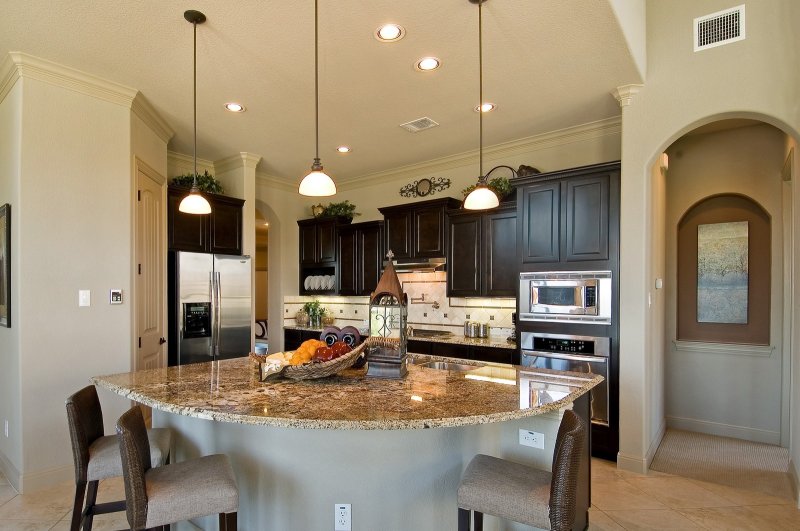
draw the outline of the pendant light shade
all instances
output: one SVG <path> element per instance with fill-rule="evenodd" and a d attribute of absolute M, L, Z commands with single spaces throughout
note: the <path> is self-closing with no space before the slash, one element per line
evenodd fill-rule
<path fill-rule="evenodd" d="M 197 84 L 196 63 L 197 50 L 196 41 L 196 32 L 197 24 L 201 24 L 205 22 L 206 18 L 204 14 L 198 11 L 192 10 L 186 10 L 183 17 L 189 22 L 193 24 L 193 137 L 193 184 L 189 194 L 182 199 L 179 205 L 179 211 L 190 214 L 211 214 L 211 207 L 206 198 L 201 195 L 197 185 L 197 128 L 196 111 L 197 105 L 196 88 Z"/>
<path fill-rule="evenodd" d="M 499 200 L 495 192 L 488 188 L 487 183 L 488 179 L 483 172 L 483 155 L 482 151 L 483 137 L 483 127 L 482 129 L 483 112 L 478 112 L 479 118 L 479 175 L 478 182 L 476 186 L 465 199 L 463 204 L 463 208 L 469 210 L 483 210 L 493 208 L 499 206 Z M 479 106 L 483 105 L 482 78 L 482 14 L 481 5 L 487 0 L 469 0 L 470 3 L 478 3 L 479 47 Z"/>
<path fill-rule="evenodd" d="M 315 121 L 316 143 L 316 154 L 311 168 L 311 172 L 304 177 L 299 186 L 299 194 L 306 196 L 318 197 L 325 196 L 331 196 L 336 194 L 336 187 L 332 178 L 324 172 L 319 156 L 319 79 L 318 56 L 318 0 L 315 0 L 315 40 L 314 44 L 315 56 Z"/>

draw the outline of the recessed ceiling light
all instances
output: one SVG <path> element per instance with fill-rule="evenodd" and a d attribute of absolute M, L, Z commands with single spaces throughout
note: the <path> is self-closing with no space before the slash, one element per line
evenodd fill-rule
<path fill-rule="evenodd" d="M 405 34 L 405 29 L 401 26 L 397 24 L 385 24 L 376 29 L 374 35 L 376 39 L 382 42 L 395 42 L 403 38 Z"/>
<path fill-rule="evenodd" d="M 426 57 L 419 60 L 415 65 L 416 69 L 423 71 L 430 71 L 435 69 L 439 67 L 441 63 L 439 59 L 434 57 Z"/>
<path fill-rule="evenodd" d="M 240 113 L 246 111 L 245 107 L 241 104 L 233 102 L 230 102 L 225 104 L 225 108 L 230 111 Z"/>
<path fill-rule="evenodd" d="M 347 146 L 340 146 L 336 148 L 336 151 L 340 153 L 347 153 L 351 152 L 351 148 Z"/>
<path fill-rule="evenodd" d="M 475 113 L 481 111 L 485 113 L 485 112 L 489 112 L 495 109 L 496 108 L 495 104 L 489 102 L 485 102 L 480 106 L 476 106 L 474 109 Z"/>

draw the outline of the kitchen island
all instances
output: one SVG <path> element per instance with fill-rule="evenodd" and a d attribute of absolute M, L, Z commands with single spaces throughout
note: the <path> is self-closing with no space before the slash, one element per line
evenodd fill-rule
<path fill-rule="evenodd" d="M 92 378 L 96 385 L 153 408 L 153 425 L 174 428 L 177 460 L 213 453 L 227 453 L 232 460 L 240 491 L 239 529 L 332 530 L 334 503 L 351 503 L 353 530 L 456 529 L 456 492 L 462 470 L 476 453 L 484 453 L 549 468 L 561 409 L 572 407 L 588 422 L 590 390 L 602 380 L 599 376 L 543 370 L 529 372 L 522 367 L 465 363 L 475 369 L 454 371 L 423 366 L 431 357 L 413 356 L 407 377 L 399 380 L 366 378 L 364 369 L 350 369 L 334 377 L 305 381 L 280 380 L 261 382 L 252 362 L 246 358 L 188 365 Z M 589 462 L 587 449 L 582 465 L 577 528 L 583 528 L 589 503 Z M 519 428 L 544 433 L 544 450 L 519 445 Z M 205 529 L 216 529 L 215 519 L 199 519 L 193 523 Z M 487 517 L 484 529 L 501 529 L 499 522 Z M 514 529 L 503 522 L 503 529 Z"/>

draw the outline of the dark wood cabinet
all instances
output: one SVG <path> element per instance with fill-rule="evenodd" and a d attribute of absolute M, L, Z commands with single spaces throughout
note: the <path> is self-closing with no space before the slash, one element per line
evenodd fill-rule
<path fill-rule="evenodd" d="M 212 210 L 211 214 L 205 215 L 185 214 L 178 210 L 181 200 L 188 192 L 187 188 L 169 186 L 168 191 L 168 250 L 241 255 L 242 251 L 242 207 L 245 200 L 214 194 L 203 194 L 211 205 Z"/>
<path fill-rule="evenodd" d="M 515 297 L 518 274 L 516 259 L 517 235 L 517 213 L 515 204 L 506 204 L 490 211 L 479 213 L 460 211 L 449 211 L 447 292 L 450 297 L 492 296 Z"/>
<path fill-rule="evenodd" d="M 519 189 L 518 214 L 522 229 L 518 232 L 519 260 L 522 264 L 531 264 L 535 267 L 524 268 L 539 270 L 534 264 L 562 264 L 567 269 L 595 267 L 591 264 L 576 264 L 590 262 L 600 266 L 612 258 L 610 251 L 613 229 L 611 225 L 618 216 L 618 201 L 612 201 L 612 184 L 618 191 L 619 163 L 609 163 L 520 178 L 515 184 Z"/>
<path fill-rule="evenodd" d="M 329 264 L 336 261 L 337 233 L 337 226 L 341 223 L 337 218 L 325 218 L 321 219 L 298 220 L 300 244 L 300 264 L 305 265 Z"/>
<path fill-rule="evenodd" d="M 408 352 L 418 354 L 448 357 L 496 363 L 515 364 L 519 364 L 519 360 L 516 354 L 516 350 L 512 348 L 485 347 L 481 346 L 420 340 L 409 339 L 407 345 Z"/>
<path fill-rule="evenodd" d="M 446 213 L 448 209 L 454 209 L 460 206 L 461 202 L 452 198 L 445 198 L 380 208 L 379 210 L 384 217 L 384 234 L 385 250 L 391 250 L 396 259 L 413 258 L 430 258 L 441 257 L 445 255 L 447 238 L 446 229 Z"/>
<path fill-rule="evenodd" d="M 339 227 L 338 236 L 338 253 L 339 295 L 369 295 L 377 285 L 381 272 L 383 258 L 382 245 L 382 235 L 383 223 L 379 221 L 362 223 Z"/>
<path fill-rule="evenodd" d="M 286 351 L 296 350 L 303 342 L 309 339 L 320 339 L 321 331 L 294 329 L 284 328 L 284 343 L 283 350 Z"/>

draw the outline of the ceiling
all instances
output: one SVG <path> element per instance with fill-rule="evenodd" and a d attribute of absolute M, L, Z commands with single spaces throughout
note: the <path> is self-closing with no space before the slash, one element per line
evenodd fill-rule
<path fill-rule="evenodd" d="M 0 55 L 20 50 L 139 90 L 175 131 L 169 150 L 192 154 L 192 25 L 183 19 L 185 9 L 201 10 L 208 21 L 198 27 L 198 157 L 214 161 L 243 151 L 263 156 L 258 169 L 288 182 L 298 182 L 310 167 L 314 153 L 314 1 L 239 0 L 235 2 L 139 0 L 55 2 L 51 0 L 1 0 Z M 325 168 L 340 183 L 381 171 L 478 149 L 478 137 L 478 57 L 477 6 L 465 0 L 319 0 L 320 110 L 320 155 Z M 483 5 L 484 99 L 496 103 L 498 109 L 484 115 L 484 142 L 486 146 L 619 115 L 619 106 L 609 92 L 620 85 L 643 82 L 608 0 L 489 0 Z M 402 24 L 408 33 L 397 43 L 380 43 L 372 36 L 376 28 L 387 21 Z M 440 127 L 411 134 L 398 125 L 425 116 L 437 121 Z M 441 68 L 423 74 L 412 67 L 419 58 L 432 55 L 442 59 Z M 235 115 L 222 108 L 227 101 L 241 101 L 248 110 Z M 334 150 L 341 143 L 354 149 L 344 156 Z"/>

